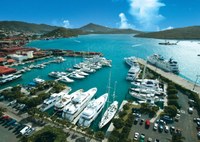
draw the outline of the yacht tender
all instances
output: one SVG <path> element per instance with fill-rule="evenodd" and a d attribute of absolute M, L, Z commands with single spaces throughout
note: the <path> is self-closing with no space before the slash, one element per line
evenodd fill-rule
<path fill-rule="evenodd" d="M 92 121 L 94 121 L 98 115 L 102 110 L 106 103 L 108 97 L 108 93 L 105 93 L 105 94 L 96 99 L 94 99 L 91 101 L 89 103 L 86 108 L 85 108 L 81 114 L 80 118 L 78 122 L 78 124 L 85 127 L 89 127 L 91 125 Z"/>

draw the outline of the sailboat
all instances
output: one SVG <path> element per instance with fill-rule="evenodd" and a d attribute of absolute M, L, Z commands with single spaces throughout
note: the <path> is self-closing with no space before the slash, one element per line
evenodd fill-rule
<path fill-rule="evenodd" d="M 101 120 L 99 124 L 99 128 L 101 129 L 102 128 L 112 120 L 116 113 L 118 109 L 118 101 L 114 101 L 107 109 L 103 115 L 103 118 L 102 116 Z M 113 100 L 115 97 L 116 83 L 118 82 L 115 82 L 115 85 L 113 95 Z"/>

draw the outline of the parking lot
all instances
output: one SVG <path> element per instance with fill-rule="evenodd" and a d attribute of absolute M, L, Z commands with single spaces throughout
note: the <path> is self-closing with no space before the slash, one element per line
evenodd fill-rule
<path fill-rule="evenodd" d="M 1 140 L 0 141 L 3 142 L 17 142 L 18 140 L 15 134 L 13 133 L 12 132 L 12 131 L 7 128 L 6 128 L 1 125 L 0 126 L 0 136 Z"/>
<path fill-rule="evenodd" d="M 194 109 L 193 113 L 189 113 L 188 110 L 189 106 L 188 102 L 189 100 L 187 96 L 179 92 L 179 103 L 181 106 L 181 108 L 179 112 L 180 114 L 180 118 L 176 121 L 173 122 L 169 124 L 166 124 L 169 128 L 169 132 L 165 132 L 165 124 L 164 124 L 160 124 L 164 126 L 163 127 L 162 133 L 159 128 L 160 123 L 158 121 L 158 127 L 155 131 L 153 128 L 154 128 L 154 124 L 156 121 L 154 123 L 150 123 L 149 129 L 145 127 L 145 122 L 148 118 L 149 119 L 147 115 L 142 115 L 142 116 L 138 118 L 138 122 L 134 121 L 129 136 L 130 139 L 133 139 L 134 137 L 135 132 L 139 133 L 139 139 L 142 133 L 143 135 L 144 133 L 145 137 L 144 141 L 146 141 L 149 139 L 147 138 L 152 138 L 152 141 L 154 142 L 156 138 L 157 139 L 162 142 L 168 142 L 172 139 L 172 135 L 170 132 L 170 127 L 174 127 L 176 132 L 176 130 L 180 130 L 182 135 L 182 136 L 186 139 L 182 141 L 189 142 L 196 142 L 200 141 L 197 136 L 197 128 L 196 130 L 197 125 L 196 122 L 193 121 L 193 118 L 195 118 L 199 117 L 196 110 Z M 144 121 L 143 123 L 141 123 L 141 119 L 145 120 Z"/>

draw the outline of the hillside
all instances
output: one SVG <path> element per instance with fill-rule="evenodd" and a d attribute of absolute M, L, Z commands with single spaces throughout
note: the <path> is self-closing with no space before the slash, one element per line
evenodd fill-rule
<path fill-rule="evenodd" d="M 70 37 L 77 36 L 83 34 L 83 31 L 82 31 L 78 29 L 68 29 L 61 27 L 62 28 L 58 28 L 54 30 L 43 35 L 43 37 Z"/>
<path fill-rule="evenodd" d="M 57 29 L 59 27 L 47 25 L 45 24 L 36 24 L 23 22 L 17 21 L 0 21 L 0 30 L 3 29 L 5 31 L 9 31 L 24 32 L 42 33 L 46 33 L 53 30 Z"/>
<path fill-rule="evenodd" d="M 90 23 L 80 28 L 79 29 L 89 34 L 91 33 L 100 34 L 135 34 L 142 33 L 142 32 L 130 29 L 121 29 L 111 28 L 103 26 L 96 24 Z"/>
<path fill-rule="evenodd" d="M 135 37 L 153 38 L 162 39 L 200 39 L 200 26 L 192 26 L 190 27 L 180 28 L 169 30 L 162 31 L 156 32 L 143 33 L 135 35 Z"/>

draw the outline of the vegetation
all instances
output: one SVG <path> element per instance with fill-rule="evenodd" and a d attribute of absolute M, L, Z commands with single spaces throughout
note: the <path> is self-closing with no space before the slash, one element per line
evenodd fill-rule
<path fill-rule="evenodd" d="M 3 116 L 3 112 L 7 111 L 6 110 L 6 108 L 4 108 L 0 107 L 0 117 Z"/>
<path fill-rule="evenodd" d="M 134 36 L 137 37 L 151 38 L 164 39 L 200 39 L 200 26 L 190 26 L 192 27 L 179 28 L 168 30 L 156 32 L 142 33 Z"/>
<path fill-rule="evenodd" d="M 65 132 L 64 133 L 62 129 L 49 126 L 45 126 L 43 129 L 35 133 L 30 137 L 28 138 L 27 142 L 62 142 L 66 141 L 67 136 Z"/>
<path fill-rule="evenodd" d="M 58 28 L 50 32 L 43 35 L 43 37 L 70 37 L 77 36 L 83 34 L 83 31 L 82 31 L 78 29 L 70 29 L 62 28 Z"/>
<path fill-rule="evenodd" d="M 176 106 L 172 105 L 168 105 L 170 106 L 165 106 L 164 109 L 164 113 L 168 115 L 168 116 L 175 117 L 177 113 L 177 109 Z"/>
<path fill-rule="evenodd" d="M 0 29 L 3 29 L 5 31 L 9 31 L 24 32 L 42 33 L 46 33 L 55 29 L 59 27 L 53 26 L 42 24 L 36 24 L 23 22 L 17 21 L 1 21 L 0 24 Z"/>
<path fill-rule="evenodd" d="M 141 113 L 148 114 L 149 114 L 150 117 L 153 117 L 155 114 L 156 116 L 156 114 L 159 109 L 159 107 L 157 106 L 153 106 L 147 103 L 142 103 L 141 106 L 140 111 L 141 109 Z"/>
<path fill-rule="evenodd" d="M 104 139 L 104 132 L 100 131 L 99 131 L 95 133 L 95 136 L 96 138 L 101 140 Z"/>
<path fill-rule="evenodd" d="M 185 139 L 182 135 L 174 134 L 172 136 L 172 142 L 183 142 Z"/>
<path fill-rule="evenodd" d="M 124 126 L 124 122 L 123 119 L 119 118 L 115 118 L 113 121 L 113 124 L 116 129 L 119 129 L 123 127 Z"/>

